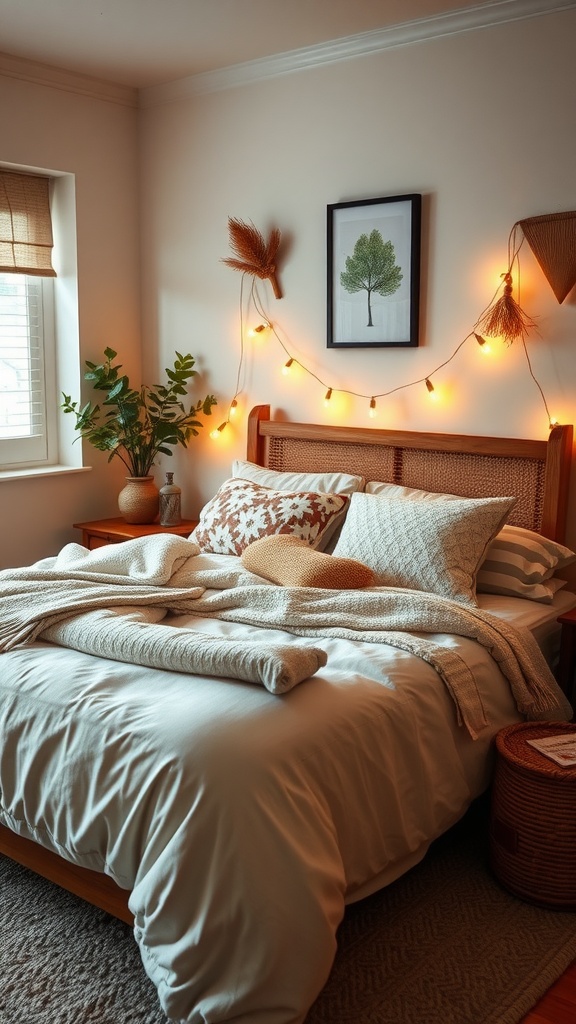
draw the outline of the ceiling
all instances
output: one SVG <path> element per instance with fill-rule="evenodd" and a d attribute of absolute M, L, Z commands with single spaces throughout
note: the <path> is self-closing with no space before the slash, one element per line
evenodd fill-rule
<path fill-rule="evenodd" d="M 0 0 L 0 53 L 35 61 L 134 88 L 145 88 L 263 58 L 468 8 L 501 6 L 510 0 L 490 0 L 484 4 L 474 0 Z"/>

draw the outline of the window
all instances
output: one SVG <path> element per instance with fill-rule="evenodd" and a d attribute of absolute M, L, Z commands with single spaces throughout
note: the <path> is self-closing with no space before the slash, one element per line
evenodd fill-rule
<path fill-rule="evenodd" d="M 53 227 L 60 244 L 60 265 L 65 257 L 68 269 L 62 283 L 65 300 L 75 276 L 70 274 L 70 227 L 75 238 L 75 221 L 69 214 L 73 207 L 73 177 L 66 175 L 53 177 L 36 171 L 29 173 L 19 168 L 0 167 L 0 471 L 7 473 L 51 466 L 63 461 L 58 450 L 58 398 L 57 380 L 58 364 L 55 334 L 55 306 L 58 300 L 56 273 L 52 265 Z"/>
<path fill-rule="evenodd" d="M 0 273 L 0 464 L 5 467 L 37 465 L 48 461 L 53 453 L 49 451 L 48 438 L 51 420 L 46 401 L 54 395 L 44 368 L 54 363 L 54 349 L 52 280 L 27 275 Z"/>

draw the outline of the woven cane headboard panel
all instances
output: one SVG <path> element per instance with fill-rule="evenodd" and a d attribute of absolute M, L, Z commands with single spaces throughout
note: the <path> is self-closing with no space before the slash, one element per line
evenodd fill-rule
<path fill-rule="evenodd" d="M 269 419 L 269 406 L 259 406 L 252 410 L 249 427 L 248 459 L 273 469 L 308 472 L 339 471 L 363 475 L 367 480 L 375 479 L 428 490 L 477 497 L 513 495 L 518 499 L 509 520 L 512 524 L 535 530 L 560 541 L 564 539 L 568 486 L 572 447 L 572 426 L 554 427 L 547 441 L 390 431 L 368 428 L 274 422 Z"/>

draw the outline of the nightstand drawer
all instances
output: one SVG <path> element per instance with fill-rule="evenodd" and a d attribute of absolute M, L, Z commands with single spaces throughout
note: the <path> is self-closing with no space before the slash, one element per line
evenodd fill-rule
<path fill-rule="evenodd" d="M 90 550 L 111 544 L 117 543 L 143 536 L 161 534 L 173 534 L 187 538 L 197 525 L 198 520 L 183 520 L 178 526 L 170 527 L 164 527 L 157 523 L 145 524 L 130 524 L 120 517 L 72 524 L 74 528 L 82 531 L 82 545 Z"/>

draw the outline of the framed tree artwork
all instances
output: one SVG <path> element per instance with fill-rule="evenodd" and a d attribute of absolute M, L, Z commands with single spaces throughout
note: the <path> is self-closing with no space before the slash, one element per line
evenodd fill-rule
<path fill-rule="evenodd" d="M 327 344 L 328 348 L 345 347 L 416 347 L 419 342 L 420 246 L 421 230 L 421 194 L 407 194 L 398 196 L 338 203 L 328 205 L 327 240 L 328 285 L 327 290 Z"/>

